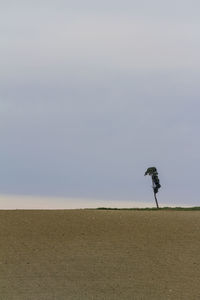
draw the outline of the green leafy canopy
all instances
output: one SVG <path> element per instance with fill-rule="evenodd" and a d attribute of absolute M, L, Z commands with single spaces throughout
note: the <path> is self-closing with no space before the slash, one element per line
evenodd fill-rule
<path fill-rule="evenodd" d="M 158 193 L 159 188 L 161 187 L 160 182 L 158 177 L 158 173 L 156 167 L 150 167 L 150 169 L 149 167 L 145 173 L 145 177 L 146 175 L 150 175 L 152 178 L 153 187 L 155 195 L 157 193 Z"/>

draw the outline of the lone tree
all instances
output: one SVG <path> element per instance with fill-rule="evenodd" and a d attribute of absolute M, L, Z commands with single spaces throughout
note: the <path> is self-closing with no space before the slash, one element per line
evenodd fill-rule
<path fill-rule="evenodd" d="M 145 173 L 145 177 L 146 175 L 150 175 L 152 179 L 152 186 L 154 194 L 154 196 L 157 208 L 159 208 L 159 207 L 156 195 L 157 194 L 160 187 L 161 187 L 160 182 L 158 177 L 158 173 L 156 168 L 154 167 L 150 167 L 150 169 L 149 167 Z"/>

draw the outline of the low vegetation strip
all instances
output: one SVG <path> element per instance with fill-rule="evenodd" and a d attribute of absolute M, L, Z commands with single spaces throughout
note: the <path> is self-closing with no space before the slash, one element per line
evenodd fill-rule
<path fill-rule="evenodd" d="M 166 207 L 154 208 L 156 207 L 148 208 L 115 208 L 99 207 L 95 209 L 100 210 L 133 210 L 140 211 L 144 211 L 148 210 L 146 211 L 168 210 L 185 211 L 199 211 L 200 209 L 200 207 Z"/>

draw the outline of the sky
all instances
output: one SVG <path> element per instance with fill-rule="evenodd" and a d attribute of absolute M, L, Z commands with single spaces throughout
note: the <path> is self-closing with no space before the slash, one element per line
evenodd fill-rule
<path fill-rule="evenodd" d="M 158 196 L 160 203 L 171 205 L 199 205 L 200 122 L 199 118 L 200 102 L 200 62 L 199 58 L 200 42 L 199 1 L 169 0 L 136 1 L 132 0 L 72 1 L 29 0 L 23 1 L 0 0 L 0 142 L 0 195 L 20 195 L 93 199 L 125 201 L 152 202 L 151 179 L 143 176 L 147 168 L 153 166 L 157 167 L 162 187 Z"/>

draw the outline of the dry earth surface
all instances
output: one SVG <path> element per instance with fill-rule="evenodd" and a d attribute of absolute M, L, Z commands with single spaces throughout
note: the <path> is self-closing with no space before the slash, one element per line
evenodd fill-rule
<path fill-rule="evenodd" d="M 0 211 L 0 300 L 7 300 L 107 300 L 151 300 L 180 299 L 195 300 L 200 299 L 200 211 L 106 211 L 96 210 L 30 211 L 17 210 L 15 211 Z"/>

